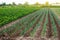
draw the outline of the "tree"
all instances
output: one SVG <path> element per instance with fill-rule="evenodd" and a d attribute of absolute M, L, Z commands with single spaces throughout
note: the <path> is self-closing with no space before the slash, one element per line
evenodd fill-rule
<path fill-rule="evenodd" d="M 1 4 L 4 6 L 7 4 L 5 3 Z"/>
<path fill-rule="evenodd" d="M 3 5 L 1 4 L 0 4 L 1 7 Z"/>
<path fill-rule="evenodd" d="M 10 6 L 13 4 L 8 4 Z"/>
<path fill-rule="evenodd" d="M 4 2 L 5 3 L 0 4 L 0 6 L 4 6 L 8 5 Z"/>
<path fill-rule="evenodd" d="M 25 2 L 24 5 L 29 5 L 28 2 Z"/>
<path fill-rule="evenodd" d="M 49 4 L 49 2 L 44 3 L 48 6 Z"/>
<path fill-rule="evenodd" d="M 38 2 L 36 2 L 35 5 L 40 5 L 40 3 Z"/>
<path fill-rule="evenodd" d="M 12 5 L 16 5 L 15 2 L 12 2 Z"/>

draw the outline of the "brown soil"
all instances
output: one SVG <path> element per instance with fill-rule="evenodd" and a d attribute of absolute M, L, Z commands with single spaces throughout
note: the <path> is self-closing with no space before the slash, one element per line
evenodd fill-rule
<path fill-rule="evenodd" d="M 58 38 L 52 38 L 54 37 L 50 38 L 42 38 L 30 37 L 19 37 L 15 39 L 18 40 L 58 40 Z"/>
<path fill-rule="evenodd" d="M 59 18 L 60 20 L 60 15 Z"/>
<path fill-rule="evenodd" d="M 52 32 L 53 34 L 52 30 L 52 26 L 50 16 L 49 12 L 48 15 L 48 22 L 47 26 L 46 35 L 47 38 L 51 38 L 52 36 Z"/>

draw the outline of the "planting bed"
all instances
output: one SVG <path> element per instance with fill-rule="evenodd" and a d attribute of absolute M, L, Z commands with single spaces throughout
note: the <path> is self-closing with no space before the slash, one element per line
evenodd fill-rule
<path fill-rule="evenodd" d="M 60 40 L 60 21 L 53 11 L 51 10 L 53 9 L 45 8 L 41 8 L 41 9 L 37 11 L 22 18 L 17 22 L 9 27 L 2 29 L 0 29 L 0 39 L 3 40 L 1 39 L 8 40 Z"/>

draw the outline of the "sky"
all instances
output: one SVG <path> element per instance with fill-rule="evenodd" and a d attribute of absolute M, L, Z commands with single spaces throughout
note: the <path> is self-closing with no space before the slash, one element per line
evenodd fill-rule
<path fill-rule="evenodd" d="M 37 2 L 41 3 L 39 4 L 44 4 L 46 1 L 50 3 L 50 4 L 58 2 L 60 3 L 60 0 L 0 0 L 0 4 L 6 2 L 8 4 L 14 2 L 17 4 L 20 3 L 24 4 L 22 3 L 28 2 L 29 4 L 33 4 Z"/>

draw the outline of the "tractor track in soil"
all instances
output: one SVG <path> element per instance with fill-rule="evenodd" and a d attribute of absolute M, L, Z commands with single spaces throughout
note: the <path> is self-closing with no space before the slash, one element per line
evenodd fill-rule
<path fill-rule="evenodd" d="M 45 13 L 45 15 L 41 24 L 41 25 L 37 30 L 35 34 L 36 39 L 37 38 L 41 38 L 41 34 L 45 21 L 46 17 L 45 19 L 46 15 Z"/>

